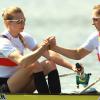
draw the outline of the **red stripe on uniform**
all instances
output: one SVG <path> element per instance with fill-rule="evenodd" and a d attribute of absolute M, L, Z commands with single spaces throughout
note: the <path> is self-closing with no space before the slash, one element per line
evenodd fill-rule
<path fill-rule="evenodd" d="M 16 66 L 17 66 L 17 64 L 9 59 L 7 58 L 0 58 L 0 65 L 5 66 L 11 67 Z"/>

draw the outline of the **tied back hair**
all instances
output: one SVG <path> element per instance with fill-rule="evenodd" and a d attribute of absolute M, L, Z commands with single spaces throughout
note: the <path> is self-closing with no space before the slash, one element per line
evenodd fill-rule
<path fill-rule="evenodd" d="M 20 34 L 19 33 L 19 38 L 21 42 L 25 48 L 27 47 L 24 37 Z"/>

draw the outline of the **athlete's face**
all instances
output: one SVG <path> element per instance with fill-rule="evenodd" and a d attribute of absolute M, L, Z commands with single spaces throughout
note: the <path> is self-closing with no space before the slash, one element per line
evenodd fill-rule
<path fill-rule="evenodd" d="M 15 36 L 16 36 L 21 32 L 24 30 L 25 22 L 25 18 L 23 14 L 24 13 L 14 13 L 13 15 L 12 13 L 13 19 L 9 20 L 10 19 L 6 20 L 5 20 L 7 24 L 8 25 L 6 25 L 9 31 Z"/>
<path fill-rule="evenodd" d="M 97 10 L 94 10 L 93 13 L 93 18 L 92 16 L 93 24 L 100 33 L 100 15 L 97 14 Z"/>

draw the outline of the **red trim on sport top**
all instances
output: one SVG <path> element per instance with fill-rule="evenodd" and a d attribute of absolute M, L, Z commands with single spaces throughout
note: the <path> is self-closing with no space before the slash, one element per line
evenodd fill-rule
<path fill-rule="evenodd" d="M 11 67 L 17 66 L 18 65 L 14 62 L 7 58 L 0 58 L 0 65 L 4 66 Z"/>

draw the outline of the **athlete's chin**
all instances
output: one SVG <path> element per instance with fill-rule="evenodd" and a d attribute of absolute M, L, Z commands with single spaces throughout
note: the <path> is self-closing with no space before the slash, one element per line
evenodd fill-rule
<path fill-rule="evenodd" d="M 22 32 L 23 32 L 24 28 L 23 28 L 19 31 Z"/>
<path fill-rule="evenodd" d="M 99 33 L 100 31 L 100 29 L 96 29 L 98 30 Z"/>

